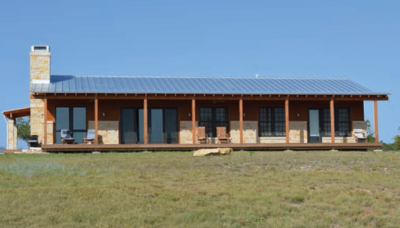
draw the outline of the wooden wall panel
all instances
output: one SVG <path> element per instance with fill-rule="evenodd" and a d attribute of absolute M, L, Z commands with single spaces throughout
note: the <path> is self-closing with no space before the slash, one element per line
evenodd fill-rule
<path fill-rule="evenodd" d="M 120 109 L 123 107 L 134 107 L 138 108 L 143 107 L 143 100 L 99 100 L 99 121 L 120 121 Z M 329 101 L 290 101 L 289 106 L 290 110 L 289 115 L 289 121 L 308 121 L 308 108 L 329 108 L 330 106 Z M 71 107 L 76 106 L 87 107 L 87 120 L 94 120 L 94 100 L 54 100 L 48 99 L 48 106 L 47 121 L 55 121 L 55 107 L 58 106 Z M 178 108 L 178 115 L 181 121 L 191 121 L 191 116 L 187 115 L 191 112 L 191 100 L 148 100 L 148 108 L 157 107 L 173 107 Z M 199 108 L 204 107 L 227 107 L 229 110 L 229 121 L 239 121 L 239 100 L 235 101 L 223 101 L 219 100 L 215 101 L 211 100 L 196 100 L 196 121 L 198 121 L 199 112 Z M 258 121 L 258 113 L 260 107 L 285 107 L 284 101 L 255 101 L 243 100 L 243 111 L 245 115 L 243 118 L 244 121 Z M 364 105 L 363 101 L 335 101 L 335 108 L 343 107 L 350 108 L 351 118 L 352 121 L 364 121 Z M 105 117 L 101 114 L 105 112 Z M 297 117 L 297 113 L 299 113 L 299 117 Z"/>

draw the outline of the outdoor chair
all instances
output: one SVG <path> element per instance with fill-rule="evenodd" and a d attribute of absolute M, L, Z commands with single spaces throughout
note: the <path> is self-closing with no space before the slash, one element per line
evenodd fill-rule
<path fill-rule="evenodd" d="M 66 129 L 62 129 L 60 133 L 60 137 L 62 140 L 62 144 L 68 143 L 72 143 L 72 144 L 74 143 L 74 139 L 71 135 L 71 131 Z"/>
<path fill-rule="evenodd" d="M 218 141 L 222 144 L 223 143 L 229 143 L 230 137 L 229 138 L 229 134 L 226 133 L 226 127 L 219 127 L 215 128 L 217 129 L 217 137 Z"/>
<path fill-rule="evenodd" d="M 87 144 L 88 143 L 93 143 L 95 138 L 95 130 L 93 129 L 88 129 L 86 137 L 83 138 L 83 143 Z"/>
<path fill-rule="evenodd" d="M 206 133 L 205 132 L 205 127 L 203 126 L 199 127 L 197 127 L 196 135 L 197 139 L 197 140 L 200 144 L 203 143 L 207 143 L 208 141 L 208 137 Z"/>
<path fill-rule="evenodd" d="M 29 147 L 39 147 L 38 135 L 31 135 L 28 141 Z"/>
<path fill-rule="evenodd" d="M 367 140 L 367 139 L 366 135 L 362 129 L 354 129 L 354 136 L 356 140 L 356 142 L 366 142 Z"/>

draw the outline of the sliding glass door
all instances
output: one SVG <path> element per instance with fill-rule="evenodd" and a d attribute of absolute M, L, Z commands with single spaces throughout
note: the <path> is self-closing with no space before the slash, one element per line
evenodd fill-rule
<path fill-rule="evenodd" d="M 178 143 L 177 123 L 177 109 L 169 108 L 149 108 L 148 111 L 148 143 Z M 144 141 L 143 109 L 129 108 L 122 108 L 121 111 L 121 144 L 130 144 L 143 143 Z"/>
<path fill-rule="evenodd" d="M 61 143 L 60 133 L 62 129 L 70 130 L 75 140 L 75 143 L 82 143 L 83 139 L 86 135 L 87 131 L 86 112 L 86 107 L 56 107 L 55 112 L 55 133 L 56 131 L 55 140 L 56 143 Z"/>

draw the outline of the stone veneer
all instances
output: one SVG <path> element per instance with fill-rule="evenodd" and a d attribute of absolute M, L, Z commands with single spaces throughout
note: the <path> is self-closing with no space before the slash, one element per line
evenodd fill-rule
<path fill-rule="evenodd" d="M 31 135 L 38 135 L 38 142 L 41 143 L 43 142 L 44 130 L 44 101 L 41 99 L 32 99 L 30 100 L 30 104 L 31 112 L 30 117 L 31 131 Z"/>
<path fill-rule="evenodd" d="M 17 127 L 14 120 L 8 120 L 7 123 L 7 137 L 8 135 L 7 142 L 7 149 L 11 149 L 10 150 L 14 149 L 18 149 L 17 146 L 17 140 L 18 142 L 17 135 Z"/>
<path fill-rule="evenodd" d="M 54 144 L 54 122 L 52 121 L 47 121 L 47 144 Z"/>
<path fill-rule="evenodd" d="M 99 144 L 119 144 L 119 121 L 98 121 L 98 132 Z M 94 129 L 94 121 L 89 121 L 89 129 Z"/>
<path fill-rule="evenodd" d="M 193 143 L 192 138 L 192 121 L 180 121 L 180 131 L 179 140 L 180 144 L 191 144 Z M 196 120 L 196 128 L 198 123 Z"/>
<path fill-rule="evenodd" d="M 34 80 L 49 81 L 50 83 L 50 56 L 51 56 L 50 52 L 34 51 L 33 50 L 30 54 L 30 81 Z"/>
<path fill-rule="evenodd" d="M 289 124 L 289 142 L 292 143 L 306 143 L 308 142 L 308 138 L 307 121 L 290 121 Z M 286 143 L 286 139 L 285 137 L 285 141 Z"/>
<path fill-rule="evenodd" d="M 258 121 L 243 121 L 243 143 L 257 143 L 258 131 Z M 234 143 L 240 143 L 240 132 L 239 121 L 231 121 L 230 124 L 230 134 L 231 142 Z"/>

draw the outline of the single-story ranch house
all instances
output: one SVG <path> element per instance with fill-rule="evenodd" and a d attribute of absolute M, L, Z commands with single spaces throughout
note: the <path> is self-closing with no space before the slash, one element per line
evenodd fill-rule
<path fill-rule="evenodd" d="M 334 149 L 356 149 L 381 148 L 378 135 L 378 118 L 377 101 L 388 101 L 388 94 L 374 92 L 350 80 L 344 79 L 247 78 L 182 77 L 101 76 L 50 75 L 50 51 L 48 46 L 32 46 L 30 57 L 30 108 L 2 112 L 7 119 L 8 150 L 17 150 L 17 142 L 15 118 L 23 116 L 30 116 L 31 124 L 31 135 L 37 135 L 39 143 L 43 151 L 122 151 L 145 150 L 188 150 L 204 148 L 229 147 L 235 149 L 260 150 L 277 149 L 287 150 Z M 364 101 L 374 101 L 374 111 L 375 143 L 365 142 L 366 126 L 364 115 Z M 227 143 L 222 143 L 217 137 L 217 127 L 224 127 L 228 138 Z M 62 134 L 64 128 L 73 138 L 72 143 L 64 144 Z M 94 133 L 93 142 L 82 143 L 90 128 Z M 205 129 L 206 140 L 199 142 L 199 129 Z"/>

